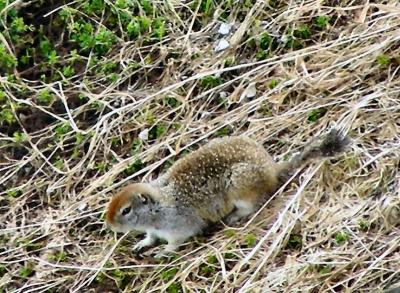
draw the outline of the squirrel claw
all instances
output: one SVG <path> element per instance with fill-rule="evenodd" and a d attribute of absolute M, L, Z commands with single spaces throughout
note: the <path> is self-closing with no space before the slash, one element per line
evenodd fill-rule
<path fill-rule="evenodd" d="M 144 244 L 140 242 L 138 243 L 134 246 L 132 250 L 134 254 L 140 254 L 144 249 L 147 245 L 142 245 Z"/>
<path fill-rule="evenodd" d="M 164 259 L 168 259 L 170 258 L 175 254 L 171 251 L 169 251 L 163 250 L 159 252 L 153 257 L 158 260 Z"/>

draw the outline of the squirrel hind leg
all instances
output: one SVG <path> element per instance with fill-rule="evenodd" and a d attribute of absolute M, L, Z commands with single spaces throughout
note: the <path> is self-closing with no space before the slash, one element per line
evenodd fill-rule
<path fill-rule="evenodd" d="M 256 207 L 255 203 L 254 202 L 241 199 L 234 201 L 234 204 L 235 210 L 230 214 L 226 217 L 225 221 L 228 225 L 232 225 L 234 224 L 243 218 L 244 218 L 250 215 L 255 211 Z"/>

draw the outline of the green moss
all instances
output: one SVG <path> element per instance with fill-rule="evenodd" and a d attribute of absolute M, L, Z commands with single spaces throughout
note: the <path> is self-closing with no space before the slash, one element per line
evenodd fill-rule
<path fill-rule="evenodd" d="M 70 131 L 71 131 L 71 125 L 70 127 L 69 123 L 64 123 L 59 126 L 55 128 L 56 138 L 60 139 L 61 138 Z"/>
<path fill-rule="evenodd" d="M 41 90 L 38 95 L 37 98 L 38 103 L 43 105 L 47 105 L 51 104 L 54 100 L 54 98 L 53 94 L 50 93 L 49 89 L 46 88 L 46 89 Z"/>
<path fill-rule="evenodd" d="M 27 278 L 33 275 L 35 271 L 34 270 L 34 264 L 32 263 L 27 263 L 24 267 L 20 268 L 19 273 L 20 276 L 24 278 Z"/>
<path fill-rule="evenodd" d="M 26 141 L 27 141 L 28 138 L 26 134 L 22 132 L 17 131 L 13 133 L 13 137 L 14 141 L 18 144 L 20 144 Z"/>
<path fill-rule="evenodd" d="M 332 272 L 333 269 L 332 266 L 328 265 L 323 265 L 325 266 L 321 266 L 320 270 L 319 268 L 319 273 L 322 275 L 328 274 Z"/>
<path fill-rule="evenodd" d="M 311 37 L 311 32 L 310 27 L 306 24 L 301 24 L 297 29 L 293 31 L 293 34 L 296 38 L 307 39 Z"/>
<path fill-rule="evenodd" d="M 388 67 L 391 61 L 391 58 L 387 55 L 379 55 L 376 59 L 376 61 L 379 65 L 380 66 L 384 68 Z"/>
<path fill-rule="evenodd" d="M 201 85 L 206 88 L 212 88 L 222 84 L 223 82 L 223 81 L 220 77 L 212 76 L 206 76 L 201 79 Z"/>
<path fill-rule="evenodd" d="M 173 283 L 172 284 L 168 286 L 167 291 L 169 293 L 178 293 L 183 292 L 182 286 L 178 283 L 175 282 Z"/>
<path fill-rule="evenodd" d="M 59 262 L 64 262 L 67 258 L 67 253 L 64 251 L 60 251 L 58 252 L 51 257 L 52 260 Z"/>
<path fill-rule="evenodd" d="M 5 108 L 0 111 L 0 122 L 3 124 L 8 124 L 10 125 L 16 122 L 16 119 L 11 109 L 7 108 Z"/>
<path fill-rule="evenodd" d="M 257 52 L 256 55 L 256 59 L 259 60 L 263 60 L 267 58 L 268 58 L 268 52 L 263 50 L 261 50 Z"/>
<path fill-rule="evenodd" d="M 6 191 L 7 196 L 10 197 L 15 198 L 21 196 L 19 195 L 23 195 L 22 194 L 21 190 L 17 189 L 10 189 Z"/>
<path fill-rule="evenodd" d="M 7 270 L 5 266 L 0 265 L 0 278 L 2 278 L 7 272 Z"/>
<path fill-rule="evenodd" d="M 207 262 L 210 264 L 216 264 L 218 261 L 217 257 L 214 255 L 209 256 L 207 258 Z"/>
<path fill-rule="evenodd" d="M 335 242 L 339 245 L 343 245 L 344 243 L 348 241 L 348 235 L 349 237 L 348 233 L 344 232 L 339 232 L 335 234 L 334 239 L 335 237 Z"/>
<path fill-rule="evenodd" d="M 175 98 L 174 97 L 166 96 L 163 100 L 163 102 L 164 104 L 169 106 L 173 108 L 175 108 L 182 104 Z"/>
<path fill-rule="evenodd" d="M 369 229 L 371 225 L 372 224 L 367 221 L 363 219 L 359 219 L 357 225 L 358 223 L 358 226 L 359 230 L 364 231 L 364 232 L 369 230 Z"/>
<path fill-rule="evenodd" d="M 318 109 L 313 109 L 308 115 L 308 121 L 312 122 L 316 122 L 319 118 L 323 117 L 327 112 L 327 109 L 325 108 L 316 108 Z"/>
<path fill-rule="evenodd" d="M 12 69 L 17 65 L 17 61 L 16 57 L 8 53 L 4 45 L 2 44 L 0 44 L 0 70 L 5 70 L 3 71 L 8 72 L 8 70 Z"/>
<path fill-rule="evenodd" d="M 272 89 L 276 87 L 279 83 L 279 80 L 275 79 L 273 79 L 269 81 L 268 86 L 271 90 Z"/>
<path fill-rule="evenodd" d="M 200 272 L 204 275 L 208 276 L 214 273 L 215 273 L 216 270 L 215 267 L 211 266 L 204 265 L 200 266 Z"/>
<path fill-rule="evenodd" d="M 167 129 L 167 125 L 161 122 L 156 125 L 153 126 L 149 131 L 149 138 L 152 139 L 156 139 L 162 137 L 165 132 L 166 134 Z"/>
<path fill-rule="evenodd" d="M 162 272 L 160 276 L 162 280 L 167 281 L 171 280 L 177 273 L 179 270 L 179 269 L 174 267 L 174 268 L 167 269 Z"/>
<path fill-rule="evenodd" d="M 291 234 L 288 243 L 288 248 L 293 249 L 300 249 L 302 246 L 302 236 L 297 234 Z"/>
<path fill-rule="evenodd" d="M 226 126 L 222 128 L 221 128 L 216 131 L 216 135 L 220 137 L 228 136 L 231 132 L 231 131 L 230 127 Z"/>
<path fill-rule="evenodd" d="M 245 236 L 246 246 L 248 247 L 252 247 L 256 244 L 257 238 L 254 234 L 250 233 Z"/>
<path fill-rule="evenodd" d="M 314 22 L 316 26 L 319 30 L 324 30 L 328 26 L 330 18 L 326 16 L 317 16 L 314 20 Z"/>
<path fill-rule="evenodd" d="M 232 237 L 236 236 L 236 231 L 232 229 L 226 229 L 224 232 L 224 234 L 228 237 Z"/>
<path fill-rule="evenodd" d="M 124 171 L 124 172 L 126 175 L 130 175 L 134 174 L 139 171 L 144 167 L 144 165 L 140 159 L 139 159 L 134 162 L 134 163 L 129 165 Z"/>

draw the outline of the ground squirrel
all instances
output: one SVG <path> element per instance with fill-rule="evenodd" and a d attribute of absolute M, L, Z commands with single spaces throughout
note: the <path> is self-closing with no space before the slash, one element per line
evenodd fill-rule
<path fill-rule="evenodd" d="M 212 140 L 204 146 L 180 159 L 161 176 L 155 180 L 147 183 L 134 183 L 125 187 L 111 199 L 107 213 L 107 223 L 113 230 L 118 232 L 137 231 L 146 233 L 146 237 L 135 245 L 134 250 L 138 251 L 147 246 L 152 246 L 159 237 L 168 241 L 163 253 L 173 251 L 188 238 L 197 234 L 210 223 L 224 219 L 231 223 L 254 212 L 267 197 L 272 195 L 294 171 L 308 162 L 312 159 L 333 156 L 343 151 L 349 141 L 336 130 L 332 130 L 327 135 L 308 144 L 301 153 L 288 162 L 276 163 L 266 151 L 262 145 L 245 136 L 227 137 Z"/>

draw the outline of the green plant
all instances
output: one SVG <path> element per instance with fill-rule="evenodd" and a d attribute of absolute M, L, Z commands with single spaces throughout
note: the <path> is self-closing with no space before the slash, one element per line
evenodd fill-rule
<path fill-rule="evenodd" d="M 134 162 L 134 163 L 129 165 L 124 171 L 126 175 L 131 175 L 139 171 L 143 168 L 144 165 L 140 159 L 139 159 Z"/>
<path fill-rule="evenodd" d="M 327 109 L 325 108 L 317 108 L 317 109 L 310 110 L 312 111 L 308 114 L 308 121 L 312 122 L 316 122 L 319 118 L 323 117 L 327 112 Z"/>
<path fill-rule="evenodd" d="M 216 264 L 218 261 L 217 257 L 214 255 L 209 256 L 207 258 L 207 262 L 210 264 Z"/>
<path fill-rule="evenodd" d="M 44 37 L 40 42 L 39 44 L 39 48 L 41 53 L 44 57 L 49 58 L 50 54 L 54 51 L 54 47 L 52 43 L 50 42 L 48 38 Z"/>
<path fill-rule="evenodd" d="M 301 24 L 297 29 L 293 31 L 293 34 L 296 38 L 307 39 L 311 37 L 311 31 L 308 25 L 306 24 Z"/>
<path fill-rule="evenodd" d="M 32 274 L 33 276 L 34 270 L 34 264 L 32 263 L 27 263 L 26 265 L 19 270 L 19 275 L 22 277 L 26 278 L 31 276 Z"/>
<path fill-rule="evenodd" d="M 47 88 L 40 91 L 37 97 L 37 100 L 40 104 L 47 105 L 51 104 L 54 100 L 54 96 L 50 93 L 49 88 L 48 90 Z"/>
<path fill-rule="evenodd" d="M 0 68 L 8 72 L 7 70 L 9 70 L 13 68 L 17 65 L 17 61 L 16 57 L 7 52 L 5 46 L 2 44 L 0 44 Z"/>
<path fill-rule="evenodd" d="M 10 125 L 16 122 L 16 119 L 11 109 L 7 108 L 5 108 L 0 111 L 0 122 L 2 122 Z"/>
<path fill-rule="evenodd" d="M 21 195 L 23 193 L 18 189 L 10 189 L 6 191 L 7 196 L 10 197 L 16 198 L 17 197 Z"/>
<path fill-rule="evenodd" d="M 224 126 L 226 127 L 223 127 L 217 130 L 216 133 L 217 136 L 222 137 L 226 136 L 230 134 L 231 130 L 228 126 Z"/>
<path fill-rule="evenodd" d="M 228 237 L 234 237 L 236 235 L 236 231 L 232 229 L 226 229 L 224 232 L 224 234 Z"/>
<path fill-rule="evenodd" d="M 261 49 L 266 50 L 270 49 L 271 43 L 272 45 L 272 40 L 273 40 L 268 33 L 266 33 L 266 32 L 262 34 L 260 40 L 260 45 Z"/>
<path fill-rule="evenodd" d="M 26 134 L 22 132 L 17 131 L 13 133 L 13 138 L 16 143 L 20 144 L 26 141 L 27 141 L 28 138 Z"/>
<path fill-rule="evenodd" d="M 368 231 L 369 227 L 370 229 L 371 224 L 365 220 L 363 219 L 359 219 L 358 222 L 358 226 L 361 231 Z"/>
<path fill-rule="evenodd" d="M 204 13 L 205 15 L 210 16 L 213 9 L 213 1 L 211 0 L 201 0 L 200 11 Z"/>
<path fill-rule="evenodd" d="M 166 96 L 163 100 L 164 104 L 168 105 L 173 108 L 174 108 L 178 107 L 181 103 L 175 98 L 174 97 Z"/>
<path fill-rule="evenodd" d="M 64 251 L 60 251 L 58 252 L 54 255 L 51 258 L 55 261 L 60 262 L 64 262 L 67 258 L 67 253 Z"/>
<path fill-rule="evenodd" d="M 211 266 L 203 265 L 201 267 L 200 265 L 200 270 L 203 275 L 210 275 L 214 273 L 215 271 L 215 267 Z"/>
<path fill-rule="evenodd" d="M 233 253 L 228 252 L 224 253 L 224 259 L 227 260 L 233 260 L 237 258 L 237 256 Z"/>
<path fill-rule="evenodd" d="M 87 1 L 84 6 L 83 9 L 86 13 L 91 15 L 96 13 L 100 13 L 105 9 L 105 5 L 103 0 L 89 0 L 91 1 Z"/>
<path fill-rule="evenodd" d="M 153 10 L 153 5 L 152 7 L 151 1 L 147 0 L 140 0 L 139 2 L 142 8 L 145 12 L 147 14 L 152 14 Z"/>
<path fill-rule="evenodd" d="M 167 281 L 171 280 L 177 273 L 179 270 L 180 269 L 174 267 L 163 271 L 160 276 L 162 280 Z"/>
<path fill-rule="evenodd" d="M 280 82 L 276 79 L 273 79 L 269 81 L 268 86 L 271 90 L 272 89 L 276 87 L 279 83 Z"/>
<path fill-rule="evenodd" d="M 377 56 L 376 60 L 379 65 L 384 68 L 388 67 L 391 61 L 391 60 L 390 56 L 386 55 L 381 55 Z"/>
<path fill-rule="evenodd" d="M 62 170 L 64 167 L 64 159 L 62 157 L 58 156 L 57 156 L 55 161 L 54 164 L 54 165 L 57 169 Z"/>
<path fill-rule="evenodd" d="M 150 127 L 149 134 L 149 138 L 152 139 L 156 139 L 161 137 L 167 130 L 167 125 L 161 122 L 156 125 L 154 125 L 151 129 Z"/>
<path fill-rule="evenodd" d="M 7 272 L 7 271 L 6 267 L 1 265 L 0 268 L 0 278 L 2 278 Z"/>
<path fill-rule="evenodd" d="M 107 171 L 109 167 L 109 163 L 104 161 L 101 161 L 96 163 L 94 169 L 98 170 L 98 171 L 103 173 Z"/>
<path fill-rule="evenodd" d="M 201 85 L 206 88 L 210 88 L 215 87 L 222 84 L 223 82 L 223 81 L 220 77 L 212 76 L 206 76 L 201 79 Z"/>
<path fill-rule="evenodd" d="M 168 286 L 167 291 L 169 293 L 178 293 L 183 292 L 182 289 L 181 285 L 179 283 L 173 282 L 172 284 Z"/>
<path fill-rule="evenodd" d="M 329 17 L 325 16 L 317 16 L 314 21 L 316 26 L 319 30 L 325 30 L 329 23 Z"/>
<path fill-rule="evenodd" d="M 71 125 L 70 127 L 69 123 L 65 123 L 61 124 L 62 125 L 56 127 L 55 129 L 56 137 L 59 138 L 63 137 L 66 134 L 71 130 Z"/>
<path fill-rule="evenodd" d="M 154 21 L 152 25 L 154 33 L 154 35 L 157 39 L 161 40 L 165 34 L 166 29 L 165 28 L 165 20 L 159 18 L 155 20 Z"/>
<path fill-rule="evenodd" d="M 73 67 L 69 65 L 68 66 L 64 66 L 62 70 L 62 75 L 66 78 L 68 78 L 74 75 L 75 71 Z"/>
<path fill-rule="evenodd" d="M 348 239 L 348 234 L 345 232 L 339 232 L 337 233 L 336 233 L 334 237 L 337 244 L 340 245 L 344 244 Z"/>
<path fill-rule="evenodd" d="M 127 26 L 127 28 L 126 28 L 129 35 L 133 37 L 138 37 L 140 33 L 141 30 L 139 21 L 136 19 L 132 19 Z"/>
<path fill-rule="evenodd" d="M 319 270 L 319 273 L 322 275 L 328 274 L 332 272 L 333 269 L 332 266 L 328 265 L 326 265 L 322 266 Z"/>
<path fill-rule="evenodd" d="M 263 60 L 267 58 L 268 56 L 268 55 L 267 51 L 261 50 L 257 52 L 256 55 L 256 59 L 259 60 Z"/>
<path fill-rule="evenodd" d="M 138 153 L 141 148 L 142 144 L 142 142 L 139 138 L 135 138 L 132 143 L 131 148 L 131 154 L 135 154 Z"/>
<path fill-rule="evenodd" d="M 297 249 L 301 248 L 302 244 L 302 239 L 301 235 L 293 234 L 291 234 L 288 243 L 288 247 L 292 249 Z"/>
<path fill-rule="evenodd" d="M 250 233 L 246 235 L 245 238 L 246 243 L 247 247 L 252 247 L 256 244 L 257 238 L 254 234 Z"/>

